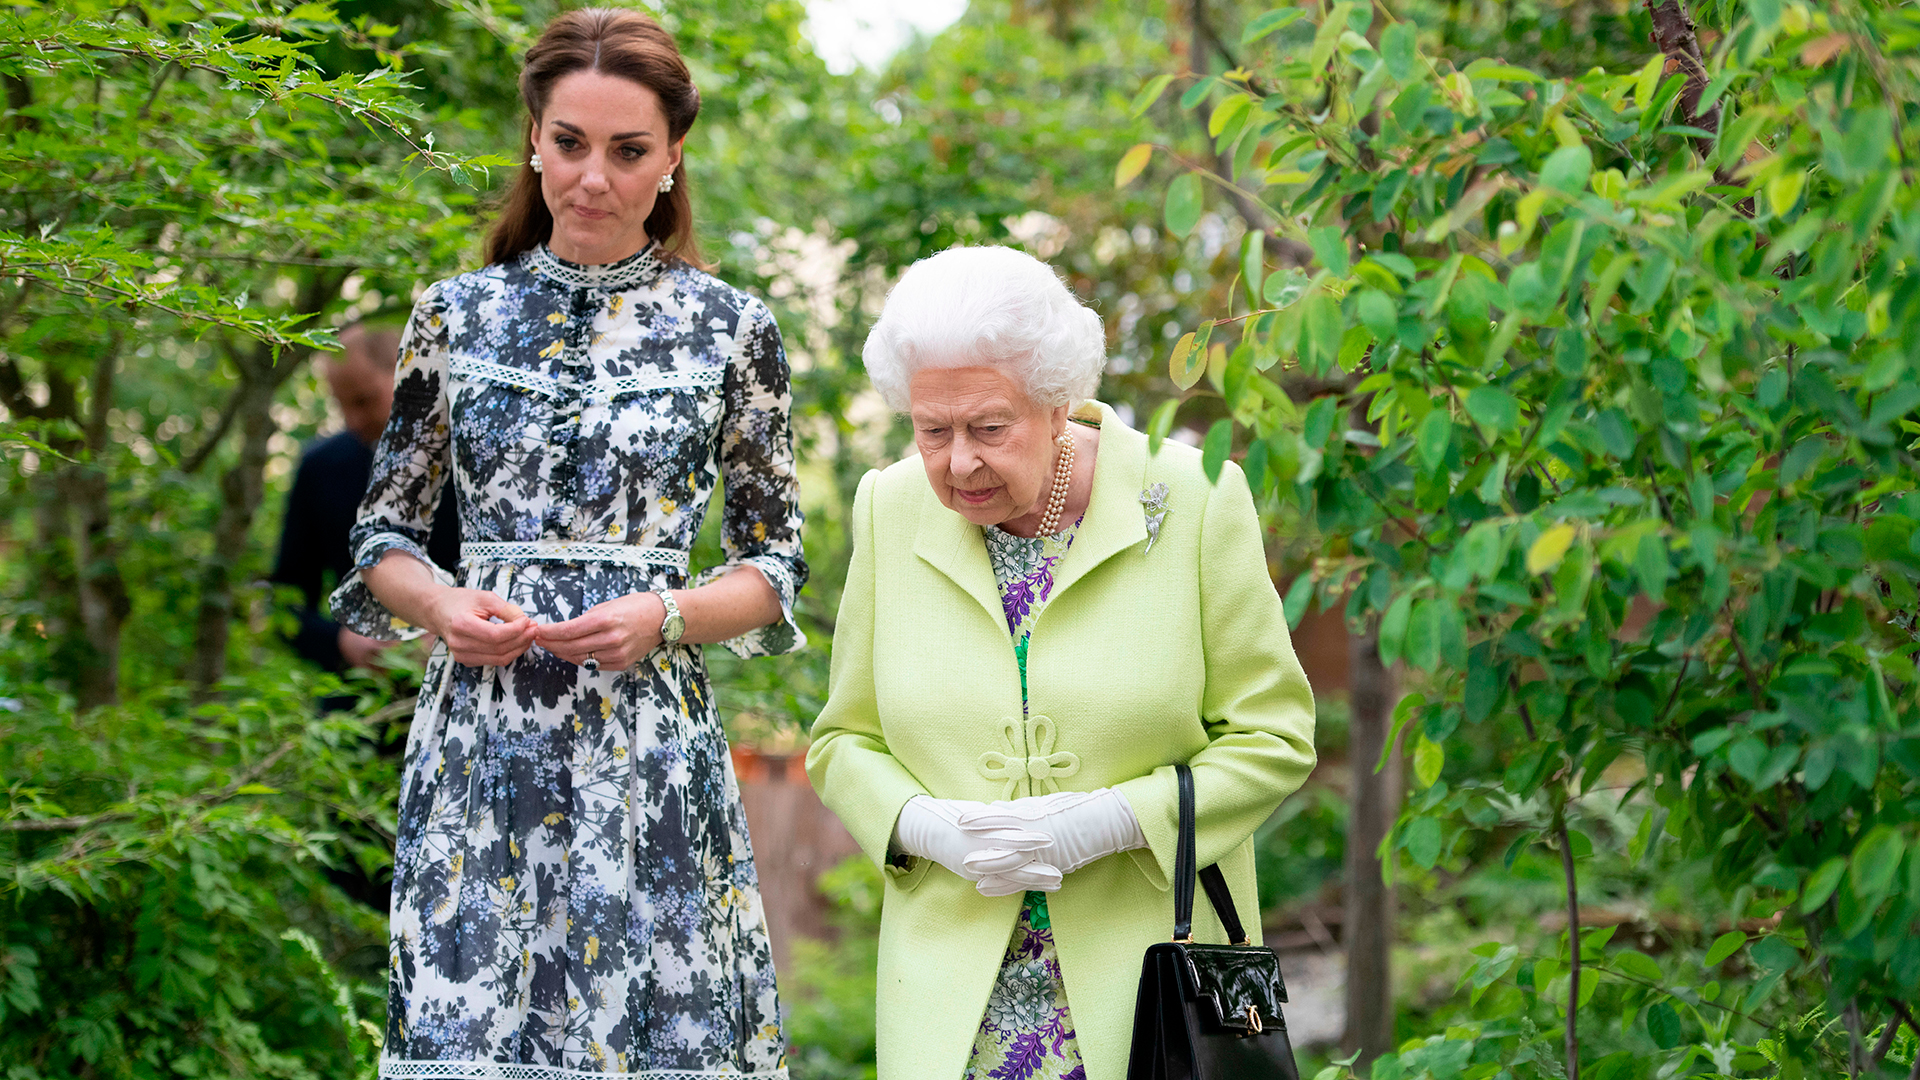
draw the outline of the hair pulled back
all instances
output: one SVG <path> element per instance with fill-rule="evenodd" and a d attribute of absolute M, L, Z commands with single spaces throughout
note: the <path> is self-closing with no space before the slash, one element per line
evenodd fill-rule
<path fill-rule="evenodd" d="M 554 222 L 542 194 L 540 177 L 528 163 L 534 126 L 545 111 L 554 86 L 566 76 L 579 71 L 592 71 L 633 81 L 657 93 L 667 117 L 670 141 L 682 140 L 697 118 L 701 98 L 674 40 L 653 18 L 639 12 L 601 8 L 570 11 L 553 19 L 529 51 L 518 83 L 527 114 L 521 145 L 523 163 L 503 200 L 486 240 L 484 255 L 489 264 L 506 262 L 550 239 Z M 659 197 L 645 223 L 648 236 L 660 244 L 662 255 L 702 266 L 694 231 L 684 159 L 673 171 L 673 190 Z"/>

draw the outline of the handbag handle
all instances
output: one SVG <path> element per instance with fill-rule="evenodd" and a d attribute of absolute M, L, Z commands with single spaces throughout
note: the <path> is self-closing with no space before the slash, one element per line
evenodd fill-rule
<path fill-rule="evenodd" d="M 1231 942 L 1236 945 L 1248 945 L 1250 941 L 1238 916 L 1236 908 L 1223 874 L 1216 863 L 1196 872 L 1197 851 L 1194 784 L 1190 767 L 1183 763 L 1175 765 L 1178 788 L 1179 831 L 1177 843 L 1174 889 L 1175 895 L 1175 919 L 1174 942 L 1190 943 L 1196 878 L 1204 888 Z"/>

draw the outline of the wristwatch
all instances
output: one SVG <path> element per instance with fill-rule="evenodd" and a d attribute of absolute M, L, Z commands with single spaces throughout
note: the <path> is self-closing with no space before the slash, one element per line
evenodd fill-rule
<path fill-rule="evenodd" d="M 664 588 L 653 590 L 662 601 L 665 609 L 665 616 L 660 628 L 663 644 L 670 645 L 677 643 L 685 633 L 686 622 L 671 592 Z"/>

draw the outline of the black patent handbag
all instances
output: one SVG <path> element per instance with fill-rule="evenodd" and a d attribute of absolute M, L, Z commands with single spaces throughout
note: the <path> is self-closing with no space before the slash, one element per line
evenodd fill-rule
<path fill-rule="evenodd" d="M 1195 944 L 1191 936 L 1197 862 L 1193 779 L 1189 767 L 1177 764 L 1180 818 L 1175 871 L 1175 925 L 1173 941 L 1151 945 L 1145 956 L 1138 991 L 1127 1080 L 1300 1080 L 1281 1008 L 1287 997 L 1276 954 L 1268 947 L 1249 944 L 1221 870 L 1214 864 L 1197 873 L 1233 945 Z"/>

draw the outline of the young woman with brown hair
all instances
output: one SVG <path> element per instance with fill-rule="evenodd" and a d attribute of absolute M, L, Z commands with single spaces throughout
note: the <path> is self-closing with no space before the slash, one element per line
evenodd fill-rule
<path fill-rule="evenodd" d="M 804 645 L 791 606 L 806 577 L 790 434 L 788 365 L 768 308 L 699 269 L 682 150 L 700 100 L 671 36 L 638 12 L 586 9 L 558 17 L 529 52 L 522 78 L 528 155 L 486 244 L 487 267 L 434 284 L 419 299 L 402 343 L 394 405 L 353 537 L 357 569 L 334 594 L 334 617 L 369 637 L 439 636 L 408 742 L 393 890 L 386 1077 L 558 1080 L 584 1074 L 653 1078 L 786 1075 L 773 968 L 745 821 L 700 643 L 723 643 L 741 655 L 775 655 Z M 422 552 L 433 510 L 448 479 L 458 486 L 463 537 L 460 581 L 436 570 Z M 688 553 L 722 477 L 725 562 L 688 579 Z"/>

